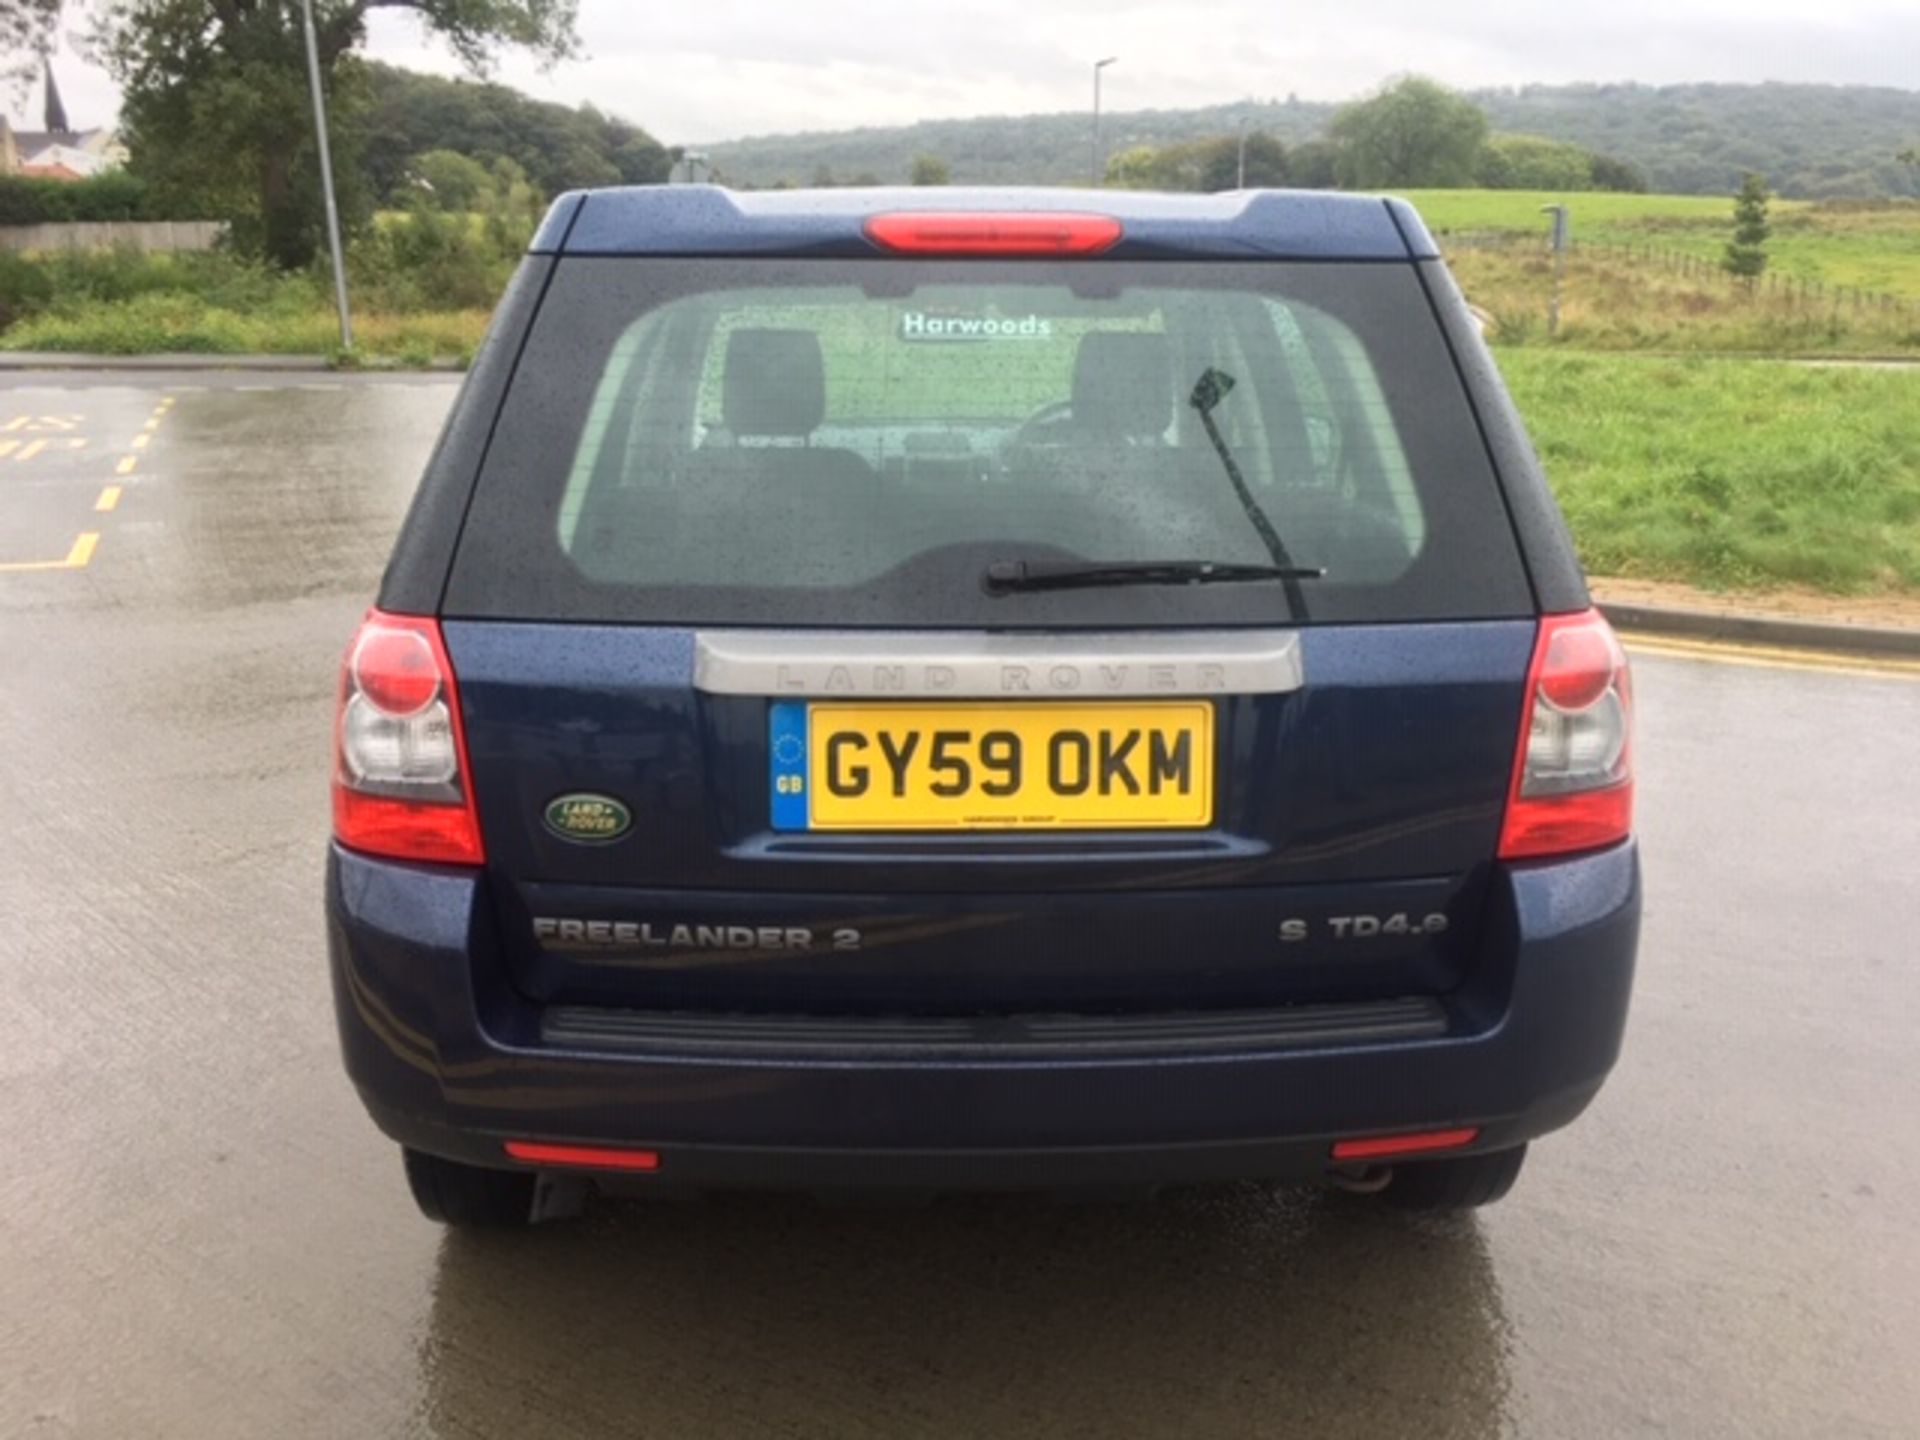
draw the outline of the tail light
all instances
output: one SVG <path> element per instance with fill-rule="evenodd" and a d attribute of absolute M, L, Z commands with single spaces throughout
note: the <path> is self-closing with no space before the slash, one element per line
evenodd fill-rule
<path fill-rule="evenodd" d="M 350 849 L 394 859 L 474 865 L 484 862 L 484 852 L 472 796 L 455 679 L 437 622 L 430 618 L 390 615 L 375 610 L 368 613 L 349 647 L 343 667 L 336 732 L 333 808 L 335 839 Z"/>
<path fill-rule="evenodd" d="M 1122 226 L 1116 218 L 1097 214 L 1026 212 L 897 212 L 872 216 L 864 226 L 867 237 L 879 247 L 899 253 L 959 256 L 1069 256 L 1097 254 L 1114 246 L 1123 236 Z"/>
<path fill-rule="evenodd" d="M 1472 1144 L 1480 1135 L 1479 1127 L 1462 1127 L 1450 1129 L 1342 1140 L 1332 1145 L 1332 1158 L 1337 1161 L 1384 1159 L 1460 1148 Z"/>
<path fill-rule="evenodd" d="M 1610 626 L 1596 610 L 1576 614 L 1547 616 L 1542 619 L 1529 674 L 1525 712 L 1499 851 L 1502 859 L 1522 859 L 1594 849 L 1623 840 L 1631 833 L 1633 790 L 1631 767 L 1631 695 L 1626 655 Z"/>

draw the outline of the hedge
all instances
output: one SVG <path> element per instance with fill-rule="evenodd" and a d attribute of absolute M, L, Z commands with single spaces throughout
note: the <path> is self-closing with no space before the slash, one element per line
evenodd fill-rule
<path fill-rule="evenodd" d="M 0 176 L 0 225 L 29 225 L 45 223 L 199 219 L 207 217 L 158 204 L 142 181 L 123 172 L 114 172 L 78 181 L 63 181 L 34 177 Z"/>

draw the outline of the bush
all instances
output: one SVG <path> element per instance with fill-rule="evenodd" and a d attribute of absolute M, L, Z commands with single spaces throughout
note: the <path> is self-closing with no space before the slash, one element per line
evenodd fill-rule
<path fill-rule="evenodd" d="M 43 312 L 52 302 L 54 289 L 52 277 L 44 265 L 11 253 L 0 252 L 0 332 L 22 319 Z"/>
<path fill-rule="evenodd" d="M 0 348 L 111 353 L 331 353 L 337 341 L 330 275 L 324 259 L 307 271 L 281 272 L 226 250 L 167 254 L 120 252 L 66 252 L 30 257 L 0 254 Z M 387 219 L 349 241 L 350 283 L 357 343 L 370 355 L 414 363 L 470 356 L 527 240 L 532 221 L 504 216 L 450 215 L 424 210 Z"/>
<path fill-rule="evenodd" d="M 530 237 L 530 228 L 513 227 L 498 217 L 443 213 L 419 206 L 403 215 L 390 216 L 355 241 L 348 249 L 350 280 L 354 291 L 373 307 L 401 312 L 491 307 L 503 290 Z"/>
<path fill-rule="evenodd" d="M 0 225 L 208 218 L 157 201 L 143 182 L 121 170 L 78 181 L 60 181 L 35 177 L 0 176 Z"/>

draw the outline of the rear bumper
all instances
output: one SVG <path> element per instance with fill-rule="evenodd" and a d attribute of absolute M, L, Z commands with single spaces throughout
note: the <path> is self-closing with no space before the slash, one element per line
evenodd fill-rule
<path fill-rule="evenodd" d="M 1143 1030 L 982 1027 L 977 1042 L 947 1023 L 920 1044 L 912 1027 L 891 1027 L 863 1048 L 857 1026 L 808 1045 L 758 1026 L 722 1027 L 692 1039 L 635 1018 L 562 1022 L 509 987 L 480 878 L 463 873 L 372 860 L 335 849 L 329 858 L 327 899 L 332 973 L 346 1068 L 378 1125 L 401 1143 L 474 1164 L 504 1165 L 503 1140 L 523 1138 L 656 1148 L 663 1163 L 646 1185 L 985 1188 L 1150 1183 L 1308 1174 L 1326 1169 L 1331 1141 L 1350 1136 L 1476 1124 L 1484 1132 L 1474 1149 L 1502 1149 L 1567 1124 L 1590 1102 L 1618 1054 L 1629 1001 L 1640 906 L 1637 854 L 1630 844 L 1577 860 L 1509 867 L 1492 884 L 1483 953 L 1466 987 L 1432 1006 L 1432 1024 L 1394 1013 L 1274 1016 L 1273 1024 Z"/>

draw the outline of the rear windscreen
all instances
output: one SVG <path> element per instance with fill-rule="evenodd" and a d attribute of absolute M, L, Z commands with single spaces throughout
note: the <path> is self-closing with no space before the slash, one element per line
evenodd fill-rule
<path fill-rule="evenodd" d="M 1494 617 L 1529 613 L 1531 597 L 1489 460 L 1437 324 L 1412 265 L 1106 262 L 705 261 L 569 258 L 559 264 L 516 369 L 459 546 L 444 609 L 450 615 L 705 624 L 993 628 L 1205 625 Z M 1292 588 L 1269 582 L 993 592 L 984 577 L 1024 563 L 1031 568 L 1199 562 L 1290 566 L 1319 573 Z"/>

